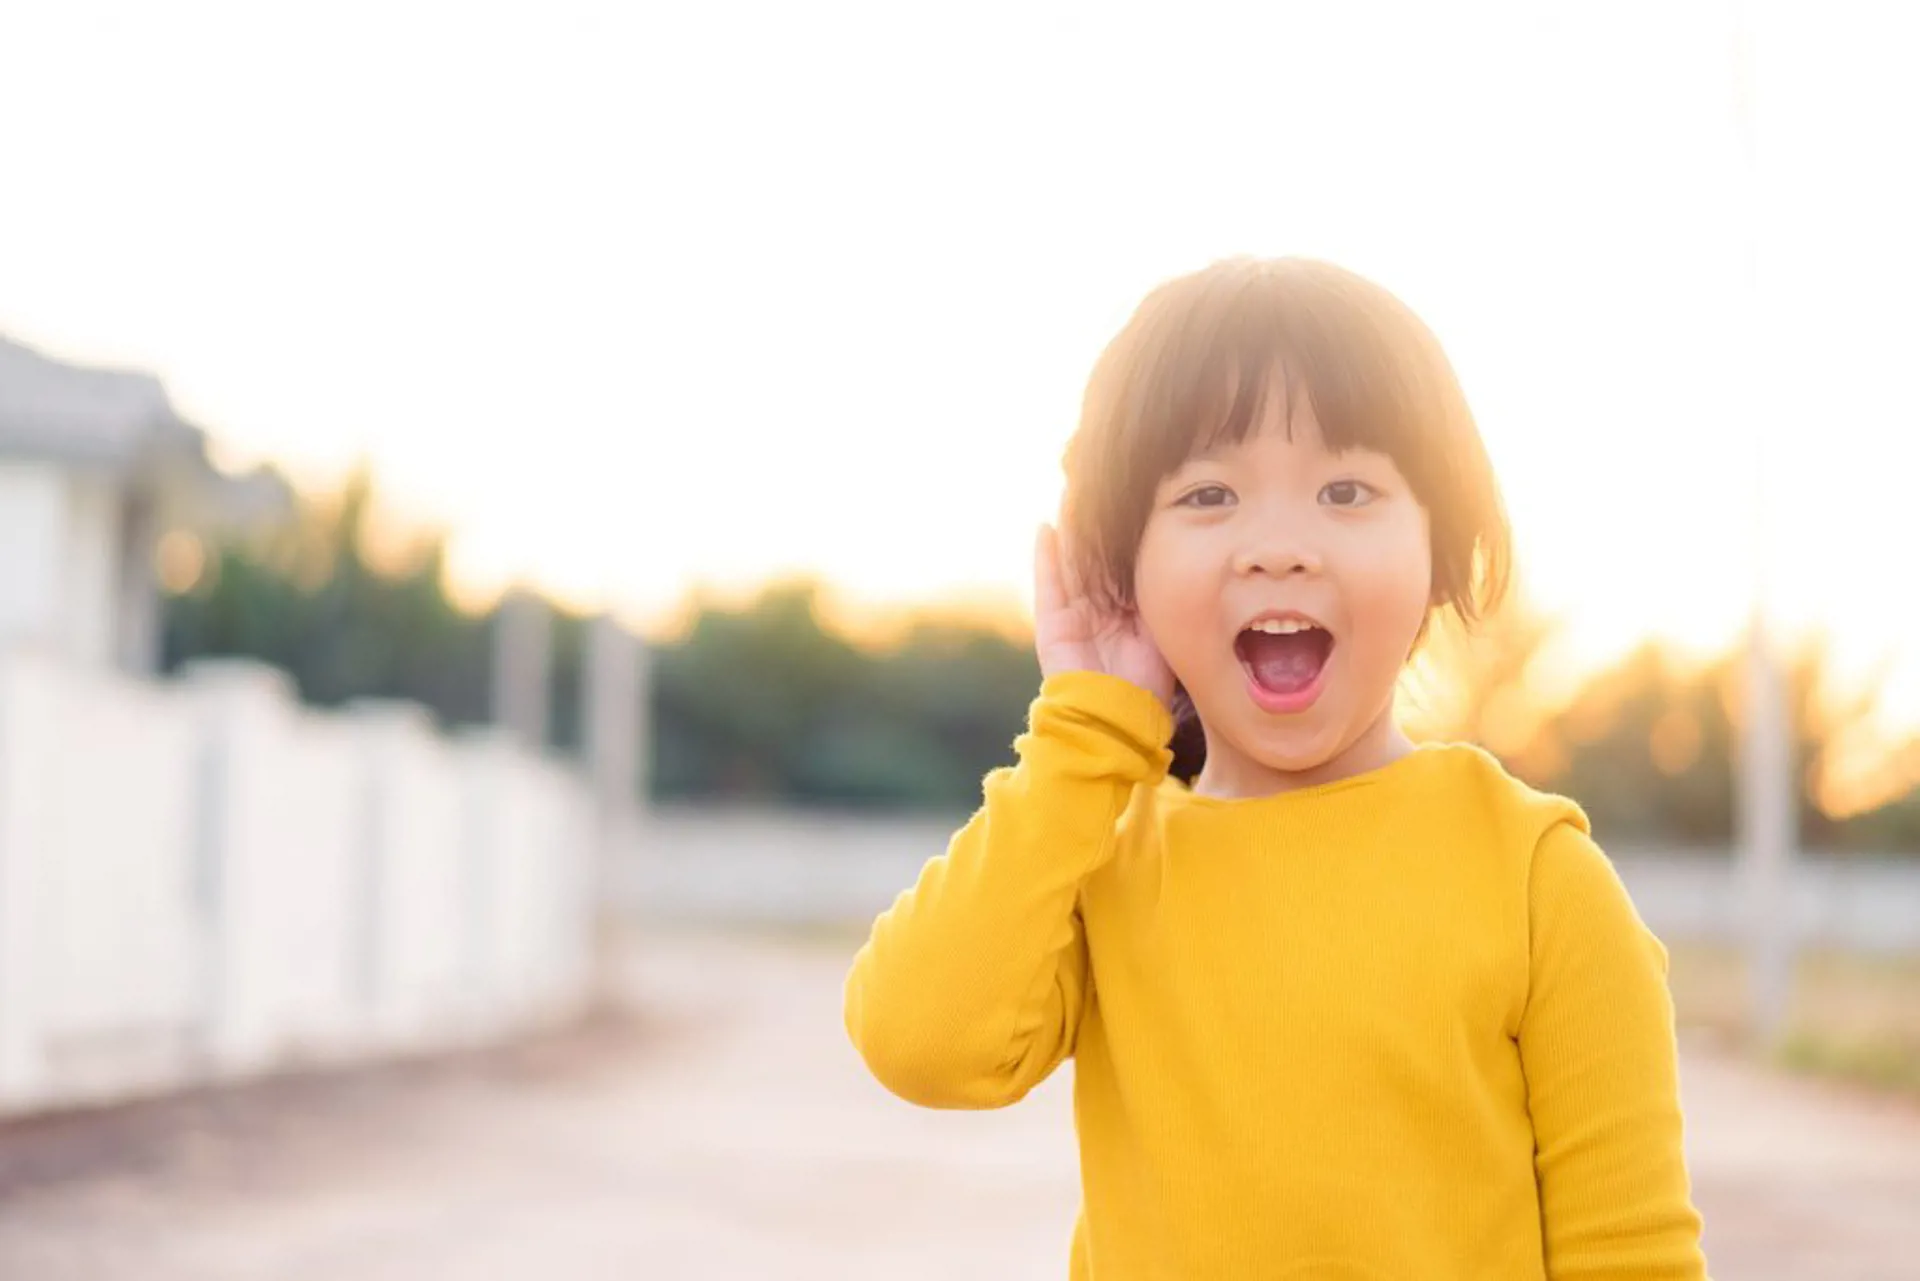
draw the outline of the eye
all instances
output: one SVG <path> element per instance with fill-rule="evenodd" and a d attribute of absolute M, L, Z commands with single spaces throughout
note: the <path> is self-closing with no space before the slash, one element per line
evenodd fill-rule
<path fill-rule="evenodd" d="M 1176 500 L 1175 505 L 1199 508 L 1216 508 L 1230 505 L 1234 497 L 1232 493 L 1223 486 L 1215 485 L 1206 485 L 1187 492 Z"/>
<path fill-rule="evenodd" d="M 1380 492 L 1364 482 L 1356 480 L 1339 480 L 1326 485 L 1320 490 L 1319 501 L 1323 504 L 1338 507 L 1362 507 L 1380 497 Z"/>

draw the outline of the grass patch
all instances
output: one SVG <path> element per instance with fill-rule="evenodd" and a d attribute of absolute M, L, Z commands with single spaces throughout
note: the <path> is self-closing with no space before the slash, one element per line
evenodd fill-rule
<path fill-rule="evenodd" d="M 1804 1034 L 1791 1034 L 1774 1057 L 1778 1063 L 1791 1070 L 1840 1079 L 1886 1091 L 1920 1096 L 1920 1046 L 1889 1041 L 1838 1043 Z"/>
<path fill-rule="evenodd" d="M 1880 955 L 1811 950 L 1798 958 L 1792 1001 L 1782 1042 L 1767 1057 L 1786 1069 L 1847 1081 L 1879 1090 L 1920 1097 L 1920 954 Z M 1671 983 L 1678 1022 L 1682 1028 L 1705 1029 L 1733 1040 L 1743 1039 L 1748 1020 L 1747 966 L 1738 948 L 1680 944 L 1671 946 Z"/>

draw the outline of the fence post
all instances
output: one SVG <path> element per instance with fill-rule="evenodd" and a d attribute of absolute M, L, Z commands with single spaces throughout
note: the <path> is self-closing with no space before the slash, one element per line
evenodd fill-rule
<path fill-rule="evenodd" d="M 550 716 L 550 681 L 552 650 L 552 615 L 545 602 L 527 589 L 516 587 L 503 596 L 496 611 L 492 657 L 491 718 L 530 751 L 542 752 L 547 744 Z"/>
<path fill-rule="evenodd" d="M 593 913 L 596 997 L 607 998 L 615 981 L 620 928 L 619 889 L 620 861 L 629 855 L 636 835 L 638 803 L 646 764 L 646 656 L 643 643 L 610 615 L 602 614 L 588 623 L 581 688 L 581 725 L 586 769 L 592 794 L 595 826 L 590 891 Z"/>

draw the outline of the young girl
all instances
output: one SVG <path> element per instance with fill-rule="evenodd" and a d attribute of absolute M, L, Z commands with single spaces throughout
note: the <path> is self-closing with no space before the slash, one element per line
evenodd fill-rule
<path fill-rule="evenodd" d="M 988 775 L 982 808 L 876 924 L 846 983 L 845 1023 L 872 1073 L 899 1096 L 930 1107 L 989 1108 L 1016 1102 L 1071 1055 L 1084 1196 L 1070 1251 L 1073 1281 L 1703 1278 L 1706 1272 L 1684 1159 L 1666 950 L 1641 920 L 1574 803 L 1527 789 L 1474 746 L 1411 744 L 1392 714 L 1397 677 L 1439 610 L 1470 622 L 1498 602 L 1509 557 L 1507 527 L 1487 457 L 1451 368 L 1426 326 L 1382 288 L 1329 264 L 1286 259 L 1225 261 L 1154 291 L 1097 363 L 1069 451 L 1061 531 L 1042 530 L 1036 569 L 1036 642 L 1043 681 L 1014 765 Z"/>

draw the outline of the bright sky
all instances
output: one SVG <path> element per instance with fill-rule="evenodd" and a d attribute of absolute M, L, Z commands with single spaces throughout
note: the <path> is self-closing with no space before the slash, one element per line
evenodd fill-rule
<path fill-rule="evenodd" d="M 787 571 L 817 571 L 869 602 L 995 591 L 1025 600 L 1031 525 L 1053 506 L 1060 455 L 1091 360 L 1149 286 L 1225 253 L 1316 253 L 1375 276 L 1423 312 L 1454 355 L 1504 478 L 1530 583 L 1597 657 L 1651 631 L 1709 644 L 1738 627 L 1752 583 L 1755 440 L 1774 442 L 1767 566 L 1780 613 L 1829 625 L 1861 664 L 1905 646 L 1895 692 L 1920 715 L 1920 596 L 1907 565 L 1920 446 L 1917 130 L 1920 20 L 1908 5 L 1752 5 L 1759 175 L 1749 187 L 1738 159 L 1731 3 L 1157 6 L 1153 17 L 1095 4 L 504 4 L 156 5 L 65 0 L 8 14 L 0 45 L 0 330 L 66 356 L 147 365 L 230 450 L 325 477 L 363 451 L 407 510 L 452 526 L 456 571 L 474 588 L 529 574 L 574 599 L 657 611 L 698 579 L 735 587 Z M 1760 308 L 1742 290 L 1747 233 L 1759 245 Z"/>

